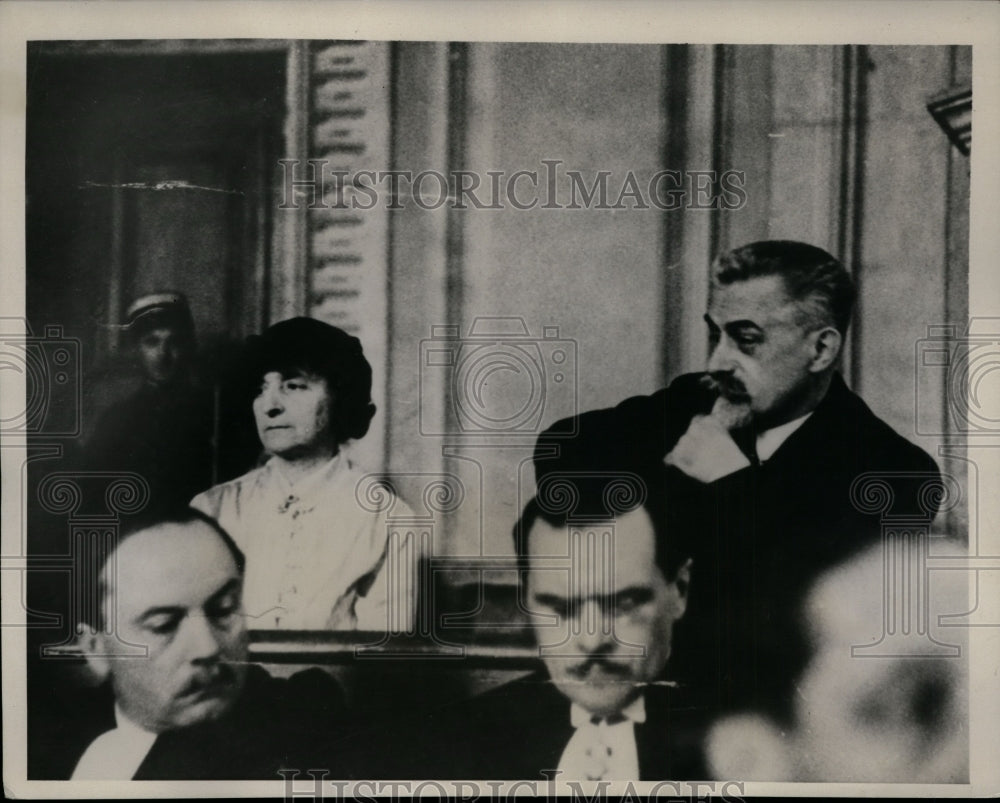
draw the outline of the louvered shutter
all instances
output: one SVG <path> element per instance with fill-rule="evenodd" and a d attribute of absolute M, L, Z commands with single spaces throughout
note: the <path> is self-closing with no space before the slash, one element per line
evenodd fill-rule
<path fill-rule="evenodd" d="M 386 415 L 388 240 L 388 183 L 375 185 L 380 198 L 370 209 L 353 209 L 351 183 L 360 170 L 383 171 L 390 170 L 390 50 L 386 42 L 312 43 L 310 138 L 310 158 L 324 160 L 325 209 L 309 209 L 310 265 L 307 302 L 310 315 L 341 328 L 360 338 L 373 371 L 372 397 L 378 409 L 369 434 L 352 449 L 366 468 L 374 471 L 383 469 Z M 358 204 L 371 205 L 370 197 L 358 195 Z M 347 178 L 334 179 L 339 173 Z"/>

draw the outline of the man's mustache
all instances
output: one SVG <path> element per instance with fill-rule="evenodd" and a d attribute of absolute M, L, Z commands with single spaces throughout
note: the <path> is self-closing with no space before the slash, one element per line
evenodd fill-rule
<path fill-rule="evenodd" d="M 699 381 L 702 387 L 718 395 L 731 399 L 746 399 L 749 395 L 745 385 L 738 379 L 729 374 L 719 372 L 703 375 Z"/>
<path fill-rule="evenodd" d="M 625 677 L 629 675 L 629 668 L 619 663 L 612 661 L 601 655 L 597 655 L 587 658 L 582 662 L 573 666 L 568 669 L 568 673 L 572 676 L 583 679 L 594 667 L 599 667 L 604 671 L 609 674 Z"/>
<path fill-rule="evenodd" d="M 236 671 L 228 664 L 221 663 L 205 669 L 191 678 L 182 688 L 178 695 L 183 697 L 207 690 L 218 690 L 236 683 Z"/>

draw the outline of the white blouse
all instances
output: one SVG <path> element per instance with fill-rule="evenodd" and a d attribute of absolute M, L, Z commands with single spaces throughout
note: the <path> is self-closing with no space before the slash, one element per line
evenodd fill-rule
<path fill-rule="evenodd" d="M 248 627 L 255 629 L 317 629 L 404 632 L 412 628 L 416 612 L 419 541 L 406 527 L 389 535 L 394 520 L 413 517 L 407 504 L 388 492 L 376 511 L 360 502 L 359 482 L 366 476 L 342 453 L 293 485 L 282 474 L 276 459 L 236 479 L 216 486 L 193 498 L 191 505 L 218 521 L 245 553 L 244 605 Z"/>

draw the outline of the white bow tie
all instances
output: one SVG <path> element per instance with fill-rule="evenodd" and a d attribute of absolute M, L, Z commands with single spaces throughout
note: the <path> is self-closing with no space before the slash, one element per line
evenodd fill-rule
<path fill-rule="evenodd" d="M 644 722 L 646 718 L 644 699 L 640 696 L 618 714 L 607 717 L 597 717 L 576 704 L 571 706 L 571 723 L 576 730 L 566 747 L 560 761 L 559 768 L 567 780 L 639 780 L 638 756 L 633 724 Z"/>
<path fill-rule="evenodd" d="M 574 702 L 571 706 L 570 713 L 571 723 L 574 728 L 579 728 L 585 725 L 605 725 L 609 728 L 627 721 L 635 723 L 643 723 L 646 719 L 644 696 L 640 695 L 617 714 L 610 717 L 598 717 Z"/>

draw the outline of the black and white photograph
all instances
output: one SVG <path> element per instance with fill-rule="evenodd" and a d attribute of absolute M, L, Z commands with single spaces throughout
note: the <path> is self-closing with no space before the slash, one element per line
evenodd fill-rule
<path fill-rule="evenodd" d="M 739 800 L 761 794 L 991 796 L 1000 793 L 997 753 L 1000 569 L 995 493 L 1000 467 L 999 129 L 1000 9 L 989 3 L 237 3 L 3 4 L 0 358 L 3 534 L 4 791 L 13 798 L 262 795 L 276 798 L 569 796 L 590 801 L 629 796 Z"/>

